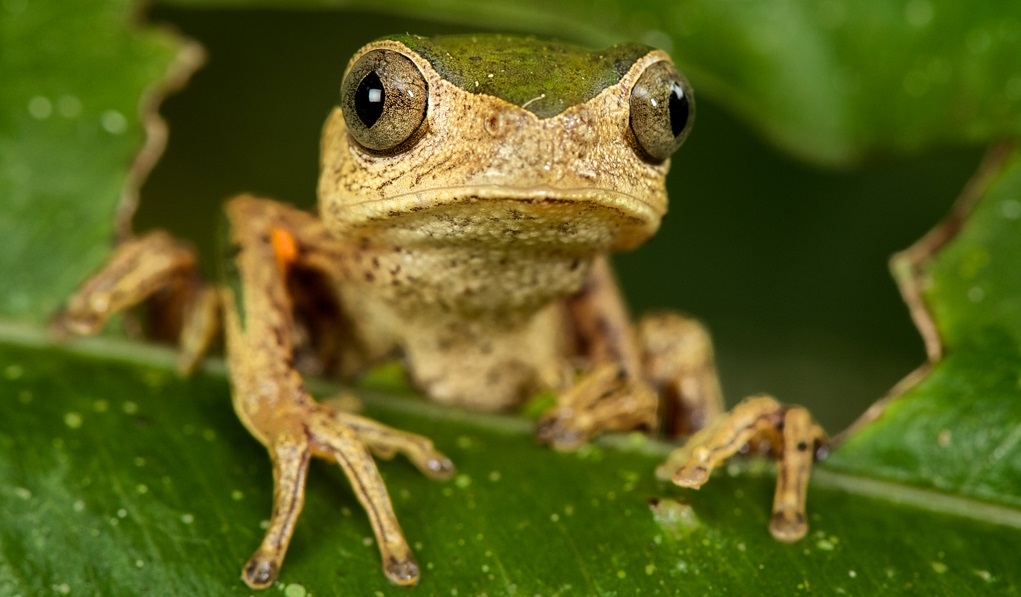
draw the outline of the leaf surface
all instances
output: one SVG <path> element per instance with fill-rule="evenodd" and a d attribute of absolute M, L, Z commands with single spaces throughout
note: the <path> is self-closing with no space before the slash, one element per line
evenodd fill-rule
<path fill-rule="evenodd" d="M 1021 154 L 1004 147 L 991 156 L 949 218 L 915 246 L 894 260 L 894 270 L 906 295 L 916 302 L 916 318 L 929 335 L 930 353 L 938 359 L 915 386 L 866 417 L 865 423 L 831 459 L 831 467 L 917 484 L 1012 505 L 1021 504 L 1021 280 Z"/>
<path fill-rule="evenodd" d="M 125 0 L 105 0 L 70 10 L 61 2 L 30 2 L 11 0 L 0 5 L 0 81 L 0 207 L 4 216 L 0 220 L 0 274 L 5 290 L 0 293 L 0 313 L 10 318 L 39 321 L 49 317 L 85 274 L 100 265 L 117 233 L 124 233 L 136 199 L 137 186 L 162 149 L 165 132 L 154 114 L 162 89 L 186 75 L 198 62 L 199 52 L 164 31 L 130 28 L 132 2 Z M 120 210 L 120 231 L 114 213 Z"/>
<path fill-rule="evenodd" d="M 942 339 L 945 356 L 928 377 L 840 448 L 816 478 L 810 494 L 812 535 L 799 545 L 778 545 L 765 531 L 773 479 L 759 469 L 730 468 L 697 494 L 656 483 L 651 472 L 668 448 L 647 440 L 617 438 L 569 456 L 533 445 L 527 422 L 445 411 L 408 399 L 367 399 L 368 415 L 433 437 L 461 468 L 449 483 L 427 482 L 402 461 L 382 465 L 401 520 L 424 570 L 420 592 L 474 594 L 674 594 L 678 591 L 789 594 L 798 591 L 957 594 L 1016 591 L 1021 581 L 1012 557 L 1020 520 L 1019 308 L 1018 159 L 1010 157 L 988 172 L 963 231 L 932 259 L 911 268 Z M 0 239 L 0 398 L 6 405 L 0 428 L 0 594 L 216 594 L 249 592 L 238 580 L 241 565 L 257 544 L 270 506 L 270 471 L 264 451 L 243 431 L 230 410 L 226 382 L 216 366 L 187 381 L 175 378 L 169 353 L 107 339 L 58 348 L 39 329 L 84 274 L 102 261 L 111 238 L 123 231 L 137 181 L 151 163 L 162 138 L 149 109 L 159 91 L 197 62 L 193 51 L 165 32 L 129 26 L 130 2 L 107 0 L 69 12 L 61 3 L 6 0 L 0 6 Z M 604 43 L 630 38 L 669 46 L 704 95 L 731 107 L 780 145 L 819 163 L 847 163 L 876 150 L 910 151 L 946 142 L 980 142 L 1017 135 L 1021 81 L 1016 73 L 1021 26 L 1014 4 L 961 7 L 947 0 L 888 2 L 650 2 L 639 7 L 604 1 L 596 13 L 579 3 L 393 2 L 389 9 L 483 25 L 516 26 Z M 314 467 L 308 501 L 282 579 L 288 593 L 409 593 L 386 585 L 366 520 L 338 470 Z M 249 2 L 178 0 L 188 6 L 256 5 Z M 732 165 L 744 173 L 758 165 L 754 159 Z"/>
<path fill-rule="evenodd" d="M 423 569 L 418 590 L 390 587 L 383 576 L 368 522 L 338 468 L 321 463 L 311 469 L 307 502 L 278 587 L 313 594 L 457 594 L 585 595 L 706 593 L 789 594 L 806 591 L 862 593 L 967 594 L 977 591 L 1003 594 L 1021 587 L 1013 549 L 1021 519 L 1018 509 L 993 510 L 965 499 L 955 502 L 970 518 L 919 508 L 929 497 L 884 486 L 880 493 L 914 503 L 900 504 L 861 495 L 853 478 L 824 474 L 810 492 L 812 534 L 793 546 L 773 541 L 766 529 L 773 478 L 760 470 L 718 475 L 702 492 L 689 492 L 655 481 L 652 472 L 666 448 L 637 436 L 619 437 L 573 454 L 557 454 L 532 442 L 528 425 L 516 419 L 457 412 L 404 397 L 380 399 L 364 389 L 369 415 L 396 426 L 428 434 L 458 464 L 458 475 L 449 482 L 428 481 L 403 460 L 381 464 L 403 527 Z M 227 384 L 216 367 L 183 381 L 172 374 L 173 354 L 109 339 L 77 342 L 69 349 L 54 348 L 36 332 L 0 327 L 9 344 L 0 347 L 0 393 L 8 402 L 0 427 L 0 507 L 5 523 L 0 528 L 0 593 L 43 594 L 52 589 L 88 594 L 224 594 L 249 591 L 238 580 L 241 567 L 261 539 L 260 523 L 269 515 L 271 470 L 263 449 L 249 437 L 230 410 Z"/>

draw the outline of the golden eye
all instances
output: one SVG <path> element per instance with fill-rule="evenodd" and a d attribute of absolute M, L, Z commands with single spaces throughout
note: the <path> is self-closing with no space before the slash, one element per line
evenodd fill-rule
<path fill-rule="evenodd" d="M 658 162 L 666 160 L 683 142 L 689 133 L 694 117 L 694 99 L 689 84 L 669 61 L 659 61 L 648 67 L 632 89 L 630 103 L 630 126 L 638 145 L 648 158 Z"/>
<path fill-rule="evenodd" d="M 414 136 L 424 122 L 427 106 L 427 83 L 422 73 L 411 60 L 396 51 L 386 50 L 373 50 L 363 55 L 349 70 L 342 84 L 341 103 L 344 118 L 350 134 L 357 143 L 370 150 L 385 152 L 397 148 Z"/>

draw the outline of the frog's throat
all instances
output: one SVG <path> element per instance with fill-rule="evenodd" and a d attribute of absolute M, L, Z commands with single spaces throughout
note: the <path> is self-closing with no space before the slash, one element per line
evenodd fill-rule
<path fill-rule="evenodd" d="M 619 191 L 595 188 L 566 189 L 549 186 L 513 187 L 502 185 L 471 185 L 422 189 L 382 199 L 355 202 L 327 201 L 323 207 L 331 211 L 326 221 L 345 231 L 379 230 L 397 227 L 406 229 L 412 222 L 422 222 L 424 234 L 432 235 L 427 223 L 437 219 L 461 218 L 463 225 L 449 234 L 465 237 L 488 236 L 495 231 L 573 228 L 579 238 L 592 239 L 599 249 L 625 250 L 636 247 L 655 233 L 666 211 L 666 204 L 655 205 Z"/>

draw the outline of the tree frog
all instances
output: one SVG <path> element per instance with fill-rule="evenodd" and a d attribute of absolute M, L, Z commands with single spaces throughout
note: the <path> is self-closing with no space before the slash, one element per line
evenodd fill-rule
<path fill-rule="evenodd" d="M 677 313 L 653 313 L 632 325 L 606 256 L 610 252 L 635 248 L 655 233 L 668 207 L 665 182 L 671 155 L 688 136 L 694 114 L 693 91 L 664 51 L 629 43 L 598 52 L 538 39 L 496 35 L 426 37 L 399 35 L 374 41 L 355 53 L 343 76 L 338 106 L 329 114 L 322 134 L 317 216 L 271 200 L 245 195 L 227 202 L 223 282 L 207 286 L 197 277 L 195 256 L 189 247 L 159 230 L 121 244 L 109 262 L 73 295 L 59 321 L 64 330 L 95 333 L 114 312 L 151 298 L 174 308 L 169 327 L 180 336 L 185 368 L 198 361 L 222 316 L 234 408 L 245 427 L 268 449 L 274 472 L 274 505 L 265 538 L 243 570 L 243 580 L 253 588 L 265 588 L 277 578 L 302 505 L 309 460 L 315 456 L 336 462 L 349 478 L 373 525 L 386 575 L 396 584 L 414 584 L 420 576 L 373 458 L 403 454 L 429 477 L 450 477 L 454 466 L 429 440 L 317 402 L 308 394 L 300 371 L 352 376 L 387 359 L 403 357 L 410 381 L 433 401 L 484 411 L 513 409 L 540 391 L 555 391 L 558 402 L 538 423 L 537 436 L 557 449 L 572 449 L 604 430 L 666 427 L 671 433 L 696 434 L 660 471 L 678 483 L 698 487 L 715 466 L 746 445 L 767 446 L 781 462 L 772 531 L 788 540 L 805 534 L 805 489 L 814 451 L 826 438 L 803 409 L 783 406 L 767 396 L 750 399 L 725 416 L 709 338 L 701 324 Z"/>

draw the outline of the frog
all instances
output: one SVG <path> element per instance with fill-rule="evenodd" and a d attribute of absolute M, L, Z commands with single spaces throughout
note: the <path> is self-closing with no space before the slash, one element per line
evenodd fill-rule
<path fill-rule="evenodd" d="M 636 248 L 656 233 L 667 210 L 666 179 L 671 159 L 691 131 L 695 107 L 692 88 L 666 52 L 640 44 L 620 44 L 597 51 L 562 42 L 496 34 L 423 37 L 404 33 L 377 39 L 354 53 L 343 74 L 338 104 L 328 114 L 321 136 L 317 214 L 248 193 L 226 201 L 220 280 L 210 283 L 200 276 L 197 256 L 189 244 L 159 230 L 129 238 L 68 300 L 54 327 L 70 334 L 94 334 L 116 313 L 146 302 L 154 307 L 162 335 L 179 340 L 182 371 L 195 368 L 222 327 L 234 409 L 242 424 L 269 452 L 273 473 L 273 508 L 263 540 L 242 570 L 242 580 L 253 589 L 268 588 L 278 577 L 303 504 L 310 459 L 319 457 L 340 465 L 370 520 L 386 578 L 398 585 L 415 585 L 421 573 L 397 519 L 375 459 L 402 454 L 428 478 L 449 479 L 454 464 L 428 439 L 312 398 L 304 376 L 323 373 L 350 380 L 377 364 L 399 357 L 412 384 L 432 401 L 474 411 L 512 411 L 537 394 L 551 391 L 557 399 L 536 425 L 536 438 L 558 450 L 573 450 L 603 432 L 642 429 L 692 437 L 669 457 L 657 474 L 682 486 L 698 488 L 714 468 L 748 447 L 776 456 L 779 468 L 771 531 L 788 542 L 804 536 L 806 488 L 810 469 L 827 437 L 807 411 L 762 394 L 725 411 L 709 333 L 697 319 L 664 310 L 632 320 L 607 255 Z"/>

